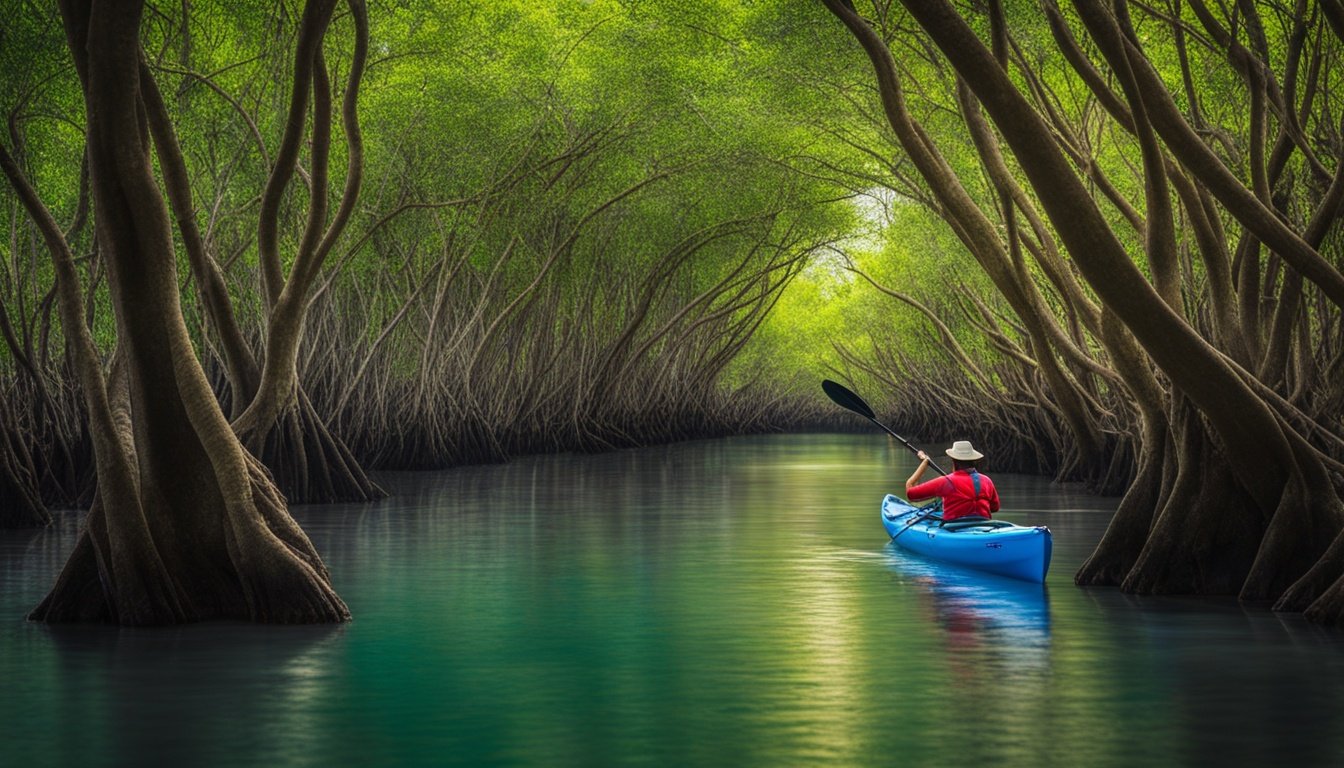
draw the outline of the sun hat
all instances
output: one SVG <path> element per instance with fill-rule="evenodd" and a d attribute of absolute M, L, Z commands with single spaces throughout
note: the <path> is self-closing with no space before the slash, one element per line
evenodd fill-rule
<path fill-rule="evenodd" d="M 960 440 L 962 441 L 955 441 L 950 449 L 946 450 L 946 455 L 956 460 L 967 461 L 973 461 L 983 458 L 983 454 L 975 450 L 970 441 Z"/>

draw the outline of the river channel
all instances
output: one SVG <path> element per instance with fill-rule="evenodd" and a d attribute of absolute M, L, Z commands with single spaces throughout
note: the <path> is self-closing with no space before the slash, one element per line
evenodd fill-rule
<path fill-rule="evenodd" d="M 1051 527 L 1055 558 L 1045 587 L 941 567 L 894 549 L 879 521 L 879 501 L 912 470 L 912 458 L 881 436 L 820 434 L 733 438 L 587 456 L 528 457 L 506 465 L 378 476 L 394 496 L 373 504 L 296 508 L 295 514 L 322 553 L 355 620 L 339 627 L 262 627 L 230 623 L 148 630 L 34 625 L 22 618 L 50 585 L 75 540 L 75 513 L 44 532 L 0 532 L 0 765 L 550 765 L 782 765 L 1344 765 L 1344 634 L 1227 599 L 1140 598 L 1072 585 L 1072 575 L 1100 536 L 1117 501 L 1037 478 L 994 473 L 1008 520 Z"/>

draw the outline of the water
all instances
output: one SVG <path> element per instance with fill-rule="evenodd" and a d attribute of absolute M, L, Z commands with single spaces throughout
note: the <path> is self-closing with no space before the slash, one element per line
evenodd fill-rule
<path fill-rule="evenodd" d="M 379 477 L 396 496 L 376 504 L 302 508 L 295 512 L 323 554 L 356 620 L 342 627 L 264 627 L 220 623 L 173 629 L 49 628 L 21 619 L 47 589 L 75 538 L 73 520 L 42 533 L 0 532 L 0 765 L 843 765 L 1344 765 L 1344 635 L 1227 600 L 1143 599 L 1072 586 L 1071 576 L 1102 532 L 1115 503 L 1033 478 L 995 474 L 1008 519 L 1055 530 L 1054 562 L 1046 588 L 937 567 L 889 547 L 877 505 L 913 468 L 908 456 L 875 435 L 794 435 L 712 441 L 595 456 L 538 457 L 503 466 Z"/>

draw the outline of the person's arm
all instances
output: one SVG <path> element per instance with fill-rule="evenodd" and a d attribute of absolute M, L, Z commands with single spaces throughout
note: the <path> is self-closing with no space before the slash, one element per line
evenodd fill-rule
<path fill-rule="evenodd" d="M 919 465 L 913 473 L 907 480 L 905 484 L 907 495 L 914 486 L 918 485 L 923 474 L 930 463 L 930 459 L 926 453 L 921 450 L 917 454 L 921 461 Z"/>
<path fill-rule="evenodd" d="M 1000 507 L 1000 499 L 996 488 L 991 485 L 991 493 L 989 499 L 989 506 L 991 514 L 999 511 Z"/>

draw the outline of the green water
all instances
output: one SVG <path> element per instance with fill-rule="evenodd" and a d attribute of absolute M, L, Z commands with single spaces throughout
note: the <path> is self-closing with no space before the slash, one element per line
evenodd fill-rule
<path fill-rule="evenodd" d="M 1010 521 L 1049 525 L 1055 533 L 1055 560 L 1045 589 L 935 566 L 892 549 L 878 519 L 878 501 L 911 470 L 909 459 L 878 435 L 795 435 L 722 440 L 594 456 L 539 457 L 501 466 L 379 477 L 396 495 L 383 503 L 297 509 L 356 619 L 345 627 L 262 628 L 233 623 L 158 630 L 42 627 L 21 619 L 52 581 L 75 537 L 74 519 L 42 533 L 0 532 L 0 765 L 675 765 L 777 766 L 782 765 L 1344 765 L 1344 635 L 1224 600 L 1140 599 L 1072 586 L 1071 575 L 1100 535 L 1115 503 L 1033 478 L 994 474 Z"/>

